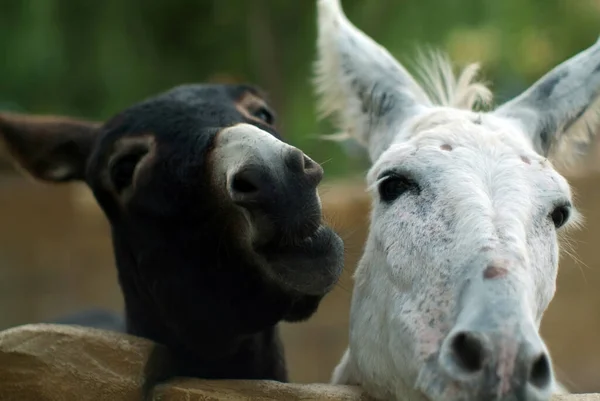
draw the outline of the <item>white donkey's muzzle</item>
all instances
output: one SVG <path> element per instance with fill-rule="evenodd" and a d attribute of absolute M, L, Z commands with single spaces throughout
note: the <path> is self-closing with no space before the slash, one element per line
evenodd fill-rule
<path fill-rule="evenodd" d="M 439 356 L 439 365 L 446 375 L 464 391 L 475 397 L 468 399 L 521 400 L 534 401 L 550 399 L 554 383 L 551 361 L 546 347 L 539 334 L 526 301 L 525 292 L 520 290 L 520 285 L 510 276 L 495 280 L 478 279 L 469 281 L 461 297 L 461 309 L 454 327 L 443 341 Z"/>

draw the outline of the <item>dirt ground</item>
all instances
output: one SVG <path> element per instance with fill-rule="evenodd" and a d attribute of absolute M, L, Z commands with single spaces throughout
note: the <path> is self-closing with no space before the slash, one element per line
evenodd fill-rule
<path fill-rule="evenodd" d="M 107 223 L 86 189 L 73 185 L 51 186 L 35 183 L 13 175 L 0 176 L 0 329 L 19 324 L 48 320 L 65 313 L 77 311 L 87 307 L 102 307 L 120 311 L 122 303 L 116 278 Z M 579 199 L 577 204 L 586 217 L 586 227 L 571 237 L 571 244 L 579 262 L 566 255 L 562 258 L 557 294 L 545 317 L 542 330 L 551 350 L 559 377 L 575 392 L 600 392 L 600 251 L 600 175 L 571 180 Z M 348 311 L 352 285 L 351 274 L 360 255 L 366 234 L 370 201 L 361 184 L 361 179 L 348 183 L 324 184 L 322 192 L 326 213 L 345 239 L 347 251 L 346 272 L 339 286 L 325 300 L 316 316 L 306 323 L 282 326 L 292 380 L 299 382 L 327 382 L 347 343 Z"/>

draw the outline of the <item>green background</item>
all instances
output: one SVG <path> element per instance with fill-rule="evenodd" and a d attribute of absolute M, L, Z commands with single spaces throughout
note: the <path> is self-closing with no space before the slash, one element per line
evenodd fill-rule
<path fill-rule="evenodd" d="M 317 122 L 314 98 L 310 82 L 315 49 L 315 1 L 309 0 L 112 0 L 98 1 L 76 0 L 0 0 L 0 108 L 39 113 L 58 113 L 103 120 L 135 102 L 179 84 L 189 82 L 233 80 L 255 82 L 267 90 L 279 115 L 284 136 L 323 164 L 329 178 L 360 172 L 366 165 L 355 148 L 322 141 L 316 136 L 332 133 L 327 122 Z M 343 5 L 350 19 L 402 60 L 414 54 L 415 45 L 434 45 L 448 52 L 459 66 L 471 61 L 481 61 L 485 78 L 491 82 L 499 102 L 517 93 L 556 64 L 593 43 L 600 32 L 600 0 L 344 0 Z"/>

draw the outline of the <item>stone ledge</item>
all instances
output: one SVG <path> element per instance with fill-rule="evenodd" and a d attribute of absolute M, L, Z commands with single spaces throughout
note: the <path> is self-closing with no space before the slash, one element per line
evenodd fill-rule
<path fill-rule="evenodd" d="M 162 382 L 161 378 L 168 377 L 171 366 L 168 354 L 164 348 L 147 340 L 127 335 L 98 330 L 69 326 L 36 324 L 21 326 L 0 332 L 0 400 L 39 401 L 85 401 L 89 400 L 132 401 L 183 401 L 244 400 L 267 401 L 275 400 L 312 401 L 369 401 L 368 397 L 357 387 L 322 384 L 286 384 L 269 381 L 210 381 L 180 378 Z M 600 394 L 556 396 L 552 401 L 600 401 Z"/>

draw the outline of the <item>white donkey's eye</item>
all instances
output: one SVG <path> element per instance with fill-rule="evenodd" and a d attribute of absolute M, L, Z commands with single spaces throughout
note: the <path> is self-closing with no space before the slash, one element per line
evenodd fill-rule
<path fill-rule="evenodd" d="M 550 216 L 554 224 L 557 229 L 561 227 L 568 221 L 570 214 L 570 205 L 560 205 L 554 209 Z"/>
<path fill-rule="evenodd" d="M 413 181 L 405 177 L 401 176 L 392 175 L 385 178 L 381 181 L 378 187 L 381 200 L 385 202 L 392 202 L 398 198 L 406 192 L 410 190 L 418 189 L 417 184 Z"/>

